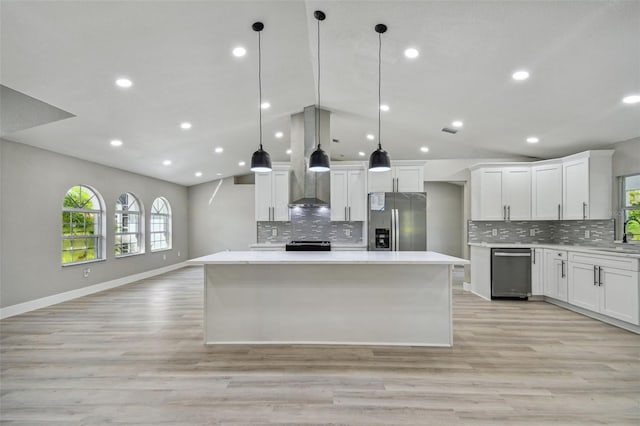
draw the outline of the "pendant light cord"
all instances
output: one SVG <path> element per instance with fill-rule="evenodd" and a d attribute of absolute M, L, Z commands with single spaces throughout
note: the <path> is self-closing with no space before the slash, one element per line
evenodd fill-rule
<path fill-rule="evenodd" d="M 381 33 L 377 33 L 379 34 L 379 46 L 378 77 L 379 77 L 378 82 L 378 136 L 379 143 L 378 145 L 379 149 L 382 149 L 381 144 Z"/>
<path fill-rule="evenodd" d="M 318 148 L 319 149 L 321 145 L 320 136 L 320 129 L 321 119 L 320 115 L 321 113 L 320 108 L 321 104 L 320 93 L 320 19 L 317 19 L 317 42 L 318 64 L 318 74 L 317 72 L 318 78 L 317 85 L 318 107 L 316 113 L 316 120 Z"/>
<path fill-rule="evenodd" d="M 262 150 L 262 96 L 261 73 L 261 32 L 258 30 L 259 58 L 258 56 L 259 62 L 259 71 L 258 75 L 259 85 L 259 129 L 260 133 L 259 138 L 260 145 L 260 150 Z"/>

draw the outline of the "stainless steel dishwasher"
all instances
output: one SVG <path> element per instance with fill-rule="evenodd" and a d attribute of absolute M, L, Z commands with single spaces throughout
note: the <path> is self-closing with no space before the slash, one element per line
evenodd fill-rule
<path fill-rule="evenodd" d="M 499 249 L 495 248 L 491 250 L 492 255 L 491 260 L 491 299 L 510 298 L 527 299 L 531 294 L 531 250 L 528 248 L 517 248 Z"/>

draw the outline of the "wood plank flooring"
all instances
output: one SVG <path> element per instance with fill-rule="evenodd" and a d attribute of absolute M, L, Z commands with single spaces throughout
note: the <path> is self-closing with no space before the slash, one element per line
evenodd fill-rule
<path fill-rule="evenodd" d="M 302 346 L 239 346 L 207 347 L 202 344 L 203 273 L 201 267 L 189 267 L 157 277 L 0 321 L 0 421 L 7 424 L 49 425 L 100 424 L 280 424 L 445 425 L 640 424 L 640 336 L 543 302 L 488 302 L 457 288 L 454 295 L 454 348 Z"/>

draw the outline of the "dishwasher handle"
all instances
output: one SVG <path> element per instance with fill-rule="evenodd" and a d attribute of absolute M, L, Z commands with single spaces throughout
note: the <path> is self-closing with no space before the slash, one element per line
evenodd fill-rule
<path fill-rule="evenodd" d="M 494 252 L 493 255 L 497 257 L 531 257 L 531 254 L 529 253 L 519 253 L 499 252 Z"/>

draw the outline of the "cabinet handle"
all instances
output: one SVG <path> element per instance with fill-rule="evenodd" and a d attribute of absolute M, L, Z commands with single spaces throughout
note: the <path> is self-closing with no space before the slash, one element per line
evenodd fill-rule
<path fill-rule="evenodd" d="M 351 220 L 351 209 L 349 205 L 348 210 L 348 216 L 350 222 Z"/>
<path fill-rule="evenodd" d="M 596 266 L 594 266 L 594 273 L 593 284 L 594 286 L 598 284 L 597 275 L 598 267 Z"/>
<path fill-rule="evenodd" d="M 506 205 L 504 205 L 503 208 L 503 220 L 506 220 Z"/>
<path fill-rule="evenodd" d="M 532 263 L 535 264 L 536 262 L 536 251 L 534 248 L 532 251 Z"/>
<path fill-rule="evenodd" d="M 561 204 L 558 204 L 558 220 L 562 219 L 561 218 Z"/>
<path fill-rule="evenodd" d="M 509 221 L 510 219 L 510 205 L 508 205 L 507 208 L 507 217 Z"/>
<path fill-rule="evenodd" d="M 598 267 L 598 285 L 601 286 L 603 285 L 602 280 L 602 267 Z"/>
<path fill-rule="evenodd" d="M 565 276 L 565 262 L 563 259 L 561 262 L 561 278 L 564 278 Z"/>
<path fill-rule="evenodd" d="M 587 203 L 585 202 L 583 202 L 583 220 L 586 220 L 587 218 L 586 207 L 587 209 Z"/>

